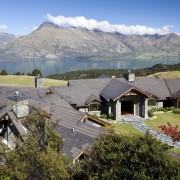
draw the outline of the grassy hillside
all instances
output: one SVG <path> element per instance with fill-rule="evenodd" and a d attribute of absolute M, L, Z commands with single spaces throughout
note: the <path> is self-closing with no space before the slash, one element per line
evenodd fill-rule
<path fill-rule="evenodd" d="M 180 78 L 180 71 L 169 71 L 167 72 L 159 72 L 154 74 L 155 77 L 161 79 L 165 79 L 163 78 L 170 79 Z"/>
<path fill-rule="evenodd" d="M 34 78 L 33 76 L 19 75 L 0 75 L 0 85 L 3 86 L 26 86 L 33 87 L 35 86 L 34 82 Z M 43 87 L 56 86 L 65 86 L 67 85 L 67 81 L 62 80 L 58 80 L 43 78 Z"/>

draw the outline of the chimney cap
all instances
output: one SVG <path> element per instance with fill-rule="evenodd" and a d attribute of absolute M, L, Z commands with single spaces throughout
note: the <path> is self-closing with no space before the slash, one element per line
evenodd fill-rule
<path fill-rule="evenodd" d="M 14 101 L 18 101 L 16 102 L 26 100 L 28 99 L 28 96 L 25 92 L 16 90 L 14 91 L 8 91 L 6 94 L 7 99 L 13 100 Z"/>

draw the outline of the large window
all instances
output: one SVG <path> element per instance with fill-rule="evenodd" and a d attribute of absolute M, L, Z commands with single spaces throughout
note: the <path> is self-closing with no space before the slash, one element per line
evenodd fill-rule
<path fill-rule="evenodd" d="M 148 102 L 148 106 L 156 106 L 156 100 L 152 99 L 149 99 Z"/>
<path fill-rule="evenodd" d="M 89 110 L 92 111 L 99 111 L 100 109 L 100 103 L 91 103 L 89 107 Z"/>

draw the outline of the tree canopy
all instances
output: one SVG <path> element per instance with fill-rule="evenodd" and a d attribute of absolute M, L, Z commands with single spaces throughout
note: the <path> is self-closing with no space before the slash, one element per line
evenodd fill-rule
<path fill-rule="evenodd" d="M 61 136 L 53 129 L 52 125 L 47 123 L 47 119 L 45 115 L 40 111 L 35 111 L 37 112 L 33 113 L 25 119 L 24 123 L 27 128 L 29 132 L 23 143 L 17 141 L 17 146 L 12 152 L 8 153 L 6 166 L 0 167 L 0 177 L 3 177 L 3 179 L 25 179 L 42 180 L 67 179 L 69 176 L 67 169 L 66 162 L 66 158 L 61 153 L 61 149 L 63 144 Z"/>
<path fill-rule="evenodd" d="M 35 76 L 40 75 L 42 78 L 42 74 L 41 70 L 36 68 L 36 69 L 33 70 L 31 74 L 33 76 Z"/>
<path fill-rule="evenodd" d="M 114 179 L 112 180 L 121 179 L 174 179 L 178 179 L 180 176 L 180 163 L 176 161 L 169 156 L 166 151 L 169 147 L 165 145 L 158 141 L 148 134 L 144 136 L 130 137 L 113 134 L 107 134 L 100 137 L 95 143 L 82 163 L 81 167 L 81 171 L 79 173 L 79 177 L 86 179 Z"/>
<path fill-rule="evenodd" d="M 112 132 L 108 134 L 101 135 L 94 143 L 89 150 L 85 153 L 85 157 L 79 164 L 73 165 L 69 168 L 69 159 L 65 156 L 61 154 L 63 143 L 61 136 L 54 130 L 54 124 L 51 124 L 45 114 L 42 111 L 36 110 L 23 121 L 24 126 L 27 128 L 29 133 L 23 141 L 17 141 L 17 145 L 15 149 L 5 154 L 4 165 L 0 165 L 0 180 L 8 180 L 12 179 L 19 180 L 42 180 L 81 179 L 111 179 L 115 180 L 124 179 L 139 179 L 137 180 L 152 179 L 180 179 L 180 163 L 170 156 L 167 152 L 169 146 L 162 143 L 154 138 L 148 133 L 143 136 L 138 136 L 130 137 L 116 134 Z"/>

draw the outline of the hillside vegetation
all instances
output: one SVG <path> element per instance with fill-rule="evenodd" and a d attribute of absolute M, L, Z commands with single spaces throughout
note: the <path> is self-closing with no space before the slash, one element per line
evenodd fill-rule
<path fill-rule="evenodd" d="M 62 74 L 53 74 L 48 76 L 48 78 L 65 80 L 80 79 L 92 79 L 97 78 L 102 75 L 107 75 L 105 76 L 111 77 L 113 76 L 117 78 L 122 77 L 123 77 L 124 72 L 128 70 L 126 69 L 95 69 L 91 70 L 83 70 L 67 72 Z M 149 67 L 141 69 L 132 69 L 132 72 L 134 72 L 136 76 L 146 76 L 161 72 L 159 73 L 166 72 L 170 75 L 168 76 L 165 75 L 164 78 L 169 78 L 171 75 L 171 78 L 179 78 L 178 72 L 180 72 L 180 63 L 177 64 L 170 65 L 162 64 L 157 64 L 151 67 Z"/>
<path fill-rule="evenodd" d="M 3 86 L 25 86 L 34 87 L 35 85 L 34 81 L 34 77 L 33 76 L 19 75 L 0 75 L 0 85 Z M 61 80 L 57 80 L 45 78 L 43 78 L 43 87 L 56 86 L 65 86 L 67 85 L 67 81 Z"/>

